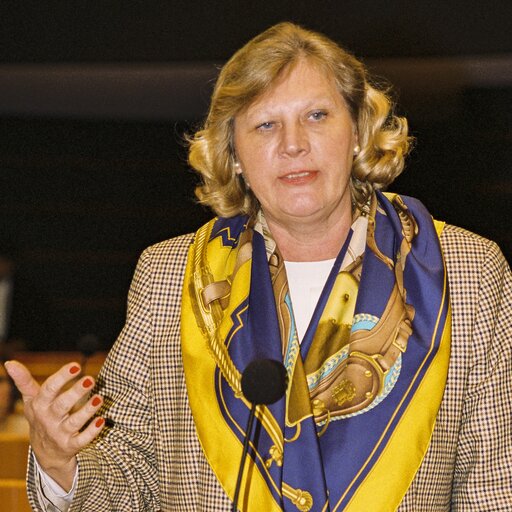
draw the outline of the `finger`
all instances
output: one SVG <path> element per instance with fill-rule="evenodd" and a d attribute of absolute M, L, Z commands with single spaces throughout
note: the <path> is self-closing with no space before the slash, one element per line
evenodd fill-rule
<path fill-rule="evenodd" d="M 77 363 L 73 362 L 65 365 L 52 375 L 41 385 L 40 392 L 37 399 L 44 403 L 49 404 L 54 401 L 65 385 L 77 377 L 80 371 L 80 367 Z"/>
<path fill-rule="evenodd" d="M 13 380 L 16 386 L 22 395 L 23 401 L 25 402 L 34 398 L 38 394 L 40 387 L 36 380 L 32 376 L 29 370 L 24 365 L 17 361 L 13 360 L 14 361 L 7 361 L 4 365 L 8 374 Z"/>
<path fill-rule="evenodd" d="M 92 442 L 98 435 L 104 427 L 106 421 L 101 417 L 97 417 L 91 422 L 85 430 L 76 435 L 72 437 L 70 444 L 73 451 L 78 452 Z"/>
<path fill-rule="evenodd" d="M 91 419 L 101 406 L 103 402 L 101 397 L 98 395 L 94 395 L 86 404 L 77 411 L 72 414 L 63 422 L 63 426 L 72 434 L 76 433 Z"/>
<path fill-rule="evenodd" d="M 62 416 L 67 415 L 76 405 L 77 409 L 80 405 L 80 401 L 90 392 L 94 385 L 94 378 L 87 376 L 81 379 L 77 382 L 69 389 L 63 392 L 56 397 L 52 404 L 52 408 L 58 416 Z"/>

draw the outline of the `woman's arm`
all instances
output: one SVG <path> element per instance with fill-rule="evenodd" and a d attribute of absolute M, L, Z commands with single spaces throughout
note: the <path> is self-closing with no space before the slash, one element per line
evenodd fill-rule
<path fill-rule="evenodd" d="M 461 426 L 457 448 L 457 455 L 453 485 L 452 504 L 453 510 L 463 511 L 486 510 L 508 510 L 512 501 L 512 278 L 510 270 L 502 254 L 494 243 L 490 242 L 480 273 L 480 286 L 474 323 L 467 325 L 468 339 L 471 345 L 468 349 L 471 353 L 471 367 L 468 377 Z"/>
<path fill-rule="evenodd" d="M 151 402 L 150 365 L 153 330 L 152 321 L 151 270 L 150 251 L 145 251 L 139 260 L 128 298 L 127 321 L 118 339 L 110 352 L 98 378 L 94 396 L 101 396 L 103 401 L 99 413 L 106 421 L 106 425 L 98 438 L 91 445 L 92 434 L 101 429 L 96 423 L 96 418 L 79 437 L 87 433 L 91 439 L 84 439 L 81 449 L 73 460 L 74 464 L 66 473 L 66 479 L 56 477 L 41 460 L 40 453 L 33 444 L 33 448 L 41 468 L 66 489 L 70 487 L 76 464 L 78 468 L 78 480 L 70 511 L 83 510 L 91 511 L 138 510 L 159 511 L 158 475 L 154 450 L 154 438 Z M 29 498 L 33 507 L 44 511 L 37 499 L 38 475 L 32 457 L 29 461 L 28 484 Z M 58 377 L 62 379 L 67 367 L 63 367 Z"/>

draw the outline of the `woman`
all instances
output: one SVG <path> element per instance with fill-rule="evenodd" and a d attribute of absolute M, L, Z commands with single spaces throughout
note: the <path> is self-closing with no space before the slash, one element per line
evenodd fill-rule
<path fill-rule="evenodd" d="M 235 54 L 219 74 L 205 126 L 191 139 L 190 164 L 203 175 L 197 196 L 220 216 L 196 232 L 148 248 L 140 259 L 130 293 L 127 323 L 107 360 L 89 402 L 75 413 L 70 410 L 93 386 L 91 377 L 82 377 L 67 392 L 61 389 L 81 371 L 74 362 L 64 367 L 39 388 L 20 364 L 10 362 L 7 369 L 24 395 L 33 451 L 29 469 L 30 499 L 52 511 L 52 499 L 63 510 L 72 498 L 72 510 L 230 510 L 249 408 L 240 390 L 240 375 L 249 362 L 263 357 L 283 361 L 288 377 L 287 395 L 273 405 L 259 408 L 239 503 L 240 510 L 505 510 L 512 501 L 510 432 L 511 424 L 510 270 L 495 244 L 463 230 L 433 221 L 419 201 L 380 193 L 401 172 L 409 144 L 406 121 L 393 115 L 387 96 L 369 85 L 363 65 L 327 38 L 285 22 L 262 33 Z M 80 430 L 97 412 L 100 416 Z"/>

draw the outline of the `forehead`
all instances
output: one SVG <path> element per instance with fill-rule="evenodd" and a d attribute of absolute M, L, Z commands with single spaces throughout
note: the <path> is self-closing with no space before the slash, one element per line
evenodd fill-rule
<path fill-rule="evenodd" d="M 253 100 L 245 110 L 248 113 L 263 106 L 269 106 L 276 102 L 280 102 L 293 99 L 297 97 L 302 97 L 306 100 L 311 99 L 323 98 L 344 103 L 343 97 L 338 90 L 332 72 L 310 59 L 302 58 L 283 69 L 267 89 Z"/>

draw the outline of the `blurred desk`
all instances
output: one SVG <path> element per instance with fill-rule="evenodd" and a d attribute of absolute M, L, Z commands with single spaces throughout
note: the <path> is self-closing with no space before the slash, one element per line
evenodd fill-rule
<path fill-rule="evenodd" d="M 0 479 L 25 479 L 28 455 L 29 443 L 28 436 L 8 433 L 0 433 Z"/>
<path fill-rule="evenodd" d="M 29 504 L 26 492 L 26 487 L 25 480 L 17 479 L 0 479 L 0 512 L 31 512 L 31 508 Z"/>
<path fill-rule="evenodd" d="M 15 434 L 0 433 L 0 512 L 23 512 L 31 510 L 26 493 L 25 474 L 26 476 L 29 442 L 28 437 Z"/>
<path fill-rule="evenodd" d="M 48 377 L 57 371 L 64 365 L 70 362 L 76 362 L 82 364 L 83 356 L 80 352 L 16 352 L 12 358 L 17 360 L 24 364 L 30 371 L 36 380 L 41 383 Z M 85 373 L 94 377 L 97 376 L 107 354 L 106 352 L 98 352 L 86 360 L 87 362 L 85 369 Z"/>

